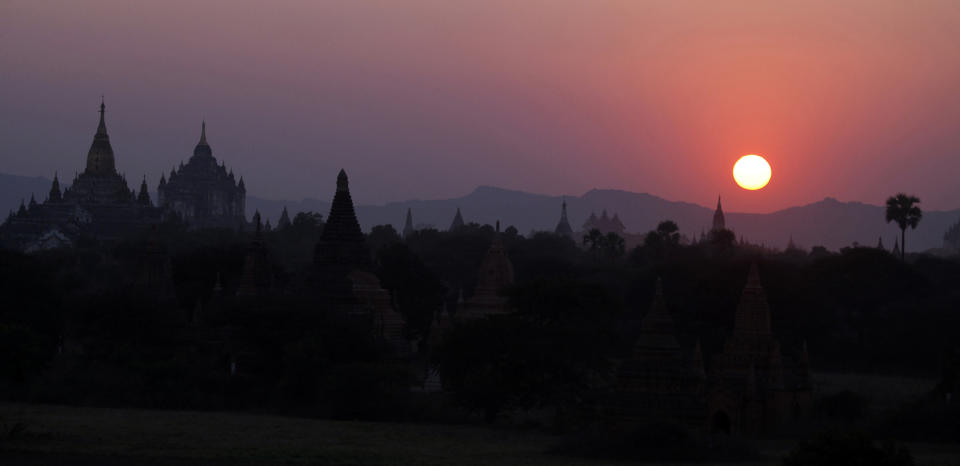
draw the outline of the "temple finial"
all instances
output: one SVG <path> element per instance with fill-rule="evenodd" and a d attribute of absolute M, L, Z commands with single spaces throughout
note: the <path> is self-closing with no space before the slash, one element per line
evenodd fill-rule
<path fill-rule="evenodd" d="M 348 191 L 349 189 L 348 177 L 344 169 L 341 169 L 338 175 L 337 180 L 337 191 Z"/>
<path fill-rule="evenodd" d="M 205 132 L 205 120 L 203 120 L 202 123 L 202 128 L 201 133 L 200 144 L 207 144 Z"/>
<path fill-rule="evenodd" d="M 101 103 L 99 111 L 100 115 L 100 118 L 98 126 L 96 136 L 106 136 L 107 133 L 105 125 L 105 104 L 103 98 L 103 94 L 101 97 Z"/>

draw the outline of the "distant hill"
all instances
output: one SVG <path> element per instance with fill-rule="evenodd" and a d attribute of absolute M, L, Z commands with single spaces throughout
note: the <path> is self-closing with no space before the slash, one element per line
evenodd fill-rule
<path fill-rule="evenodd" d="M 647 232 L 665 218 L 677 222 L 683 234 L 694 237 L 709 229 L 712 219 L 713 208 L 685 202 L 670 201 L 650 194 L 615 190 L 594 189 L 580 196 L 548 196 L 486 186 L 482 186 L 463 197 L 438 200 L 414 200 L 376 205 L 357 205 L 357 214 L 365 232 L 377 224 L 392 224 L 398 231 L 402 229 L 407 209 L 411 207 L 415 224 L 419 226 L 431 225 L 439 229 L 448 228 L 458 206 L 462 211 L 465 221 L 490 224 L 500 220 L 504 228 L 513 224 L 524 234 L 534 230 L 553 230 L 559 218 L 561 201 L 566 198 L 571 225 L 578 230 L 592 211 L 599 214 L 605 209 L 612 215 L 617 212 L 629 232 Z M 802 247 L 821 245 L 833 250 L 856 243 L 874 246 L 881 235 L 888 249 L 900 233 L 895 226 L 884 221 L 884 210 L 882 206 L 826 198 L 822 201 L 765 214 L 753 214 L 726 212 L 727 225 L 737 233 L 753 242 L 784 248 L 791 237 Z M 960 209 L 946 211 L 926 211 L 919 227 L 908 233 L 908 250 L 915 251 L 941 247 L 943 233 L 960 219 Z M 19 206 L 21 198 L 28 200 L 32 192 L 41 203 L 46 197 L 51 181 L 42 177 L 28 177 L 0 174 L 0 207 L 4 213 Z M 305 199 L 297 201 L 273 200 L 248 195 L 247 214 L 250 218 L 256 210 L 275 224 L 283 207 L 287 206 L 291 216 L 300 211 L 314 211 L 326 216 L 330 207 L 329 200 Z"/>
<path fill-rule="evenodd" d="M 559 218 L 561 201 L 567 199 L 569 220 L 576 231 L 592 212 L 600 214 L 605 208 L 611 216 L 616 212 L 630 232 L 644 232 L 654 229 L 661 220 L 670 219 L 678 223 L 683 234 L 695 237 L 710 228 L 714 209 L 686 202 L 670 201 L 650 194 L 613 190 L 594 189 L 581 196 L 547 196 L 485 186 L 481 186 L 464 197 L 441 200 L 416 200 L 376 205 L 357 205 L 357 213 L 364 231 L 377 224 L 392 224 L 398 231 L 402 229 L 407 208 L 411 208 L 415 224 L 447 229 L 458 206 L 466 221 L 491 224 L 499 219 L 504 227 L 514 224 L 523 234 L 533 230 L 553 230 Z M 820 244 L 832 250 L 850 246 L 853 242 L 873 246 L 881 235 L 886 248 L 891 249 L 900 232 L 896 226 L 885 222 L 884 207 L 856 202 L 841 202 L 831 197 L 822 201 L 765 214 L 725 212 L 728 227 L 752 242 L 783 248 L 792 237 L 797 245 L 808 248 Z M 960 209 L 948 211 L 926 211 L 918 229 L 908 232 L 908 250 L 915 251 L 941 247 L 943 233 L 960 219 Z M 262 215 L 275 223 L 283 206 L 287 205 L 291 215 L 298 211 L 314 211 L 326 215 L 329 210 L 329 202 L 313 199 L 291 202 L 248 197 L 247 208 L 251 216 L 254 209 L 260 209 Z"/>

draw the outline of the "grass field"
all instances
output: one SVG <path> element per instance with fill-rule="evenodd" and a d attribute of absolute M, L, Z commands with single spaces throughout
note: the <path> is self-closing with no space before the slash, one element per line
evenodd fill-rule
<path fill-rule="evenodd" d="M 0 404 L 0 423 L 4 438 L 0 442 L 0 465 L 123 465 L 130 464 L 161 465 L 333 464 L 342 465 L 472 465 L 491 464 L 524 465 L 627 464 L 557 456 L 548 452 L 563 439 L 534 431 L 461 425 L 403 424 L 318 420 L 238 413 L 162 411 L 12 404 Z M 920 464 L 960 465 L 960 446 L 913 445 Z M 767 460 L 737 464 L 762 465 L 780 464 L 779 457 L 791 447 L 788 443 L 778 442 L 760 447 Z M 7 434 L 17 422 L 25 429 L 13 436 Z"/>

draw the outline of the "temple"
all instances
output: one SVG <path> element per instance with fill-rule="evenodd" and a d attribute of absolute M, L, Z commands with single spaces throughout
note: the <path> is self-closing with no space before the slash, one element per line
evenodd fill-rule
<path fill-rule="evenodd" d="M 132 233 L 145 231 L 160 221 L 160 211 L 153 207 L 144 180 L 139 195 L 130 189 L 124 176 L 117 172 L 114 152 L 107 131 L 105 120 L 105 104 L 101 101 L 99 121 L 93 140 L 87 154 L 85 170 L 74 178 L 70 186 L 61 190 L 59 177 L 55 174 L 48 197 L 43 203 L 39 203 L 32 197 L 28 207 L 24 205 L 0 227 L 5 244 L 10 247 L 28 251 L 72 245 L 80 238 L 89 238 L 99 241 L 116 241 Z"/>
<path fill-rule="evenodd" d="M 218 163 L 206 138 L 205 123 L 203 121 L 199 141 L 186 165 L 181 164 L 180 168 L 172 170 L 168 178 L 161 176 L 158 188 L 158 206 L 181 217 L 192 229 L 215 228 L 243 229 L 245 222 L 245 202 L 246 190 L 242 176 L 238 183 L 232 171 L 228 171 L 223 163 Z"/>
<path fill-rule="evenodd" d="M 372 271 L 371 255 L 360 227 L 349 190 L 349 181 L 345 171 L 341 170 L 338 175 L 336 192 L 320 240 L 315 249 L 315 262 L 319 277 L 318 289 L 325 304 L 330 311 L 347 315 L 370 322 L 373 337 L 387 345 L 394 356 L 404 357 L 410 354 L 411 347 L 403 332 L 405 323 L 402 316 L 393 308 L 390 293 L 383 289 L 378 278 Z"/>
<path fill-rule="evenodd" d="M 759 276 L 757 266 L 753 263 L 736 312 L 733 332 L 724 345 L 722 353 L 715 356 L 712 362 L 709 381 L 709 426 L 711 431 L 756 433 L 807 415 L 812 407 L 812 386 L 805 346 L 799 358 L 791 363 L 783 359 L 779 342 L 772 334 L 770 309 Z"/>
<path fill-rule="evenodd" d="M 474 319 L 496 314 L 506 313 L 510 311 L 508 299 L 500 293 L 504 289 L 514 284 L 514 273 L 513 266 L 506 252 L 500 232 L 499 222 L 498 220 L 493 241 L 482 260 L 477 279 L 477 283 L 472 296 L 464 301 L 457 309 L 456 317 L 459 321 Z"/>
<path fill-rule="evenodd" d="M 699 342 L 690 353 L 683 351 L 678 341 L 675 322 L 666 305 L 663 295 L 661 281 L 657 279 L 655 295 L 649 311 L 641 320 L 640 333 L 630 356 L 619 364 L 614 393 L 605 413 L 606 417 L 616 423 L 649 422 L 668 420 L 680 423 L 693 428 L 700 428 L 704 422 L 707 407 L 705 386 L 706 378 Z"/>

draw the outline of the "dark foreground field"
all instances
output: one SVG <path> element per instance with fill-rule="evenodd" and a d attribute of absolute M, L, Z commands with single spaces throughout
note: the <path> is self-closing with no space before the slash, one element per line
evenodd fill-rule
<path fill-rule="evenodd" d="M 463 465 L 497 464 L 522 465 L 625 464 L 559 456 L 550 452 L 563 438 L 536 432 L 478 426 L 462 426 L 331 421 L 248 414 L 69 407 L 44 405 L 0 404 L 0 419 L 5 435 L 0 444 L 0 465 L 158 465 L 162 464 L 187 465 L 284 464 Z M 960 446 L 912 444 L 918 464 L 960 465 Z M 760 446 L 765 460 L 741 464 L 766 465 L 780 464 L 779 458 L 790 448 L 790 442 L 767 442 Z"/>

